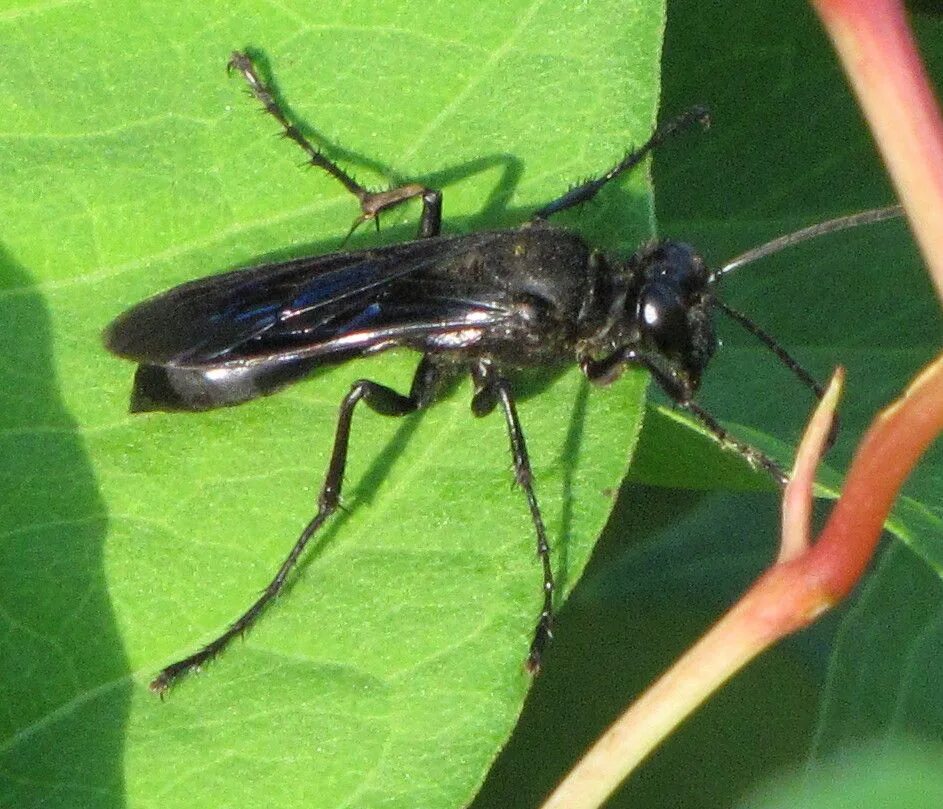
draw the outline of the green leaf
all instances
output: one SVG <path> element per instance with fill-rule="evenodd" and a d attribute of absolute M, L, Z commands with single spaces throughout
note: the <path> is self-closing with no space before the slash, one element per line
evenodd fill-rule
<path fill-rule="evenodd" d="M 768 787 L 740 805 L 752 809 L 856 809 L 860 807 L 893 807 L 901 809 L 934 809 L 943 803 L 943 783 L 938 775 L 941 747 L 898 738 L 891 738 L 875 744 L 851 750 L 803 774 L 784 779 Z"/>
<path fill-rule="evenodd" d="M 105 3 L 7 5 L 0 15 L 3 130 L 0 331 L 0 554 L 0 806 L 125 806 L 459 806 L 469 800 L 513 726 L 530 681 L 521 668 L 542 596 L 526 504 L 513 485 L 501 415 L 475 420 L 469 415 L 467 383 L 423 416 L 399 421 L 357 413 L 342 513 L 306 557 L 285 595 L 244 640 L 160 702 L 145 685 L 160 668 L 214 637 L 249 604 L 275 571 L 311 513 L 330 448 L 338 402 L 354 378 L 368 376 L 405 390 L 417 358 L 395 353 L 327 371 L 277 396 L 233 409 L 192 415 L 126 414 L 132 367 L 103 350 L 99 331 L 124 307 L 172 285 L 231 267 L 337 249 L 357 210 L 353 200 L 326 175 L 297 169 L 302 156 L 223 67 L 233 48 L 254 47 L 294 116 L 364 182 L 379 185 L 405 177 L 444 188 L 447 231 L 513 226 L 576 179 L 603 170 L 652 131 L 664 10 L 658 2 L 471 5 L 379 3 Z M 637 373 L 592 396 L 576 370 L 520 379 L 520 408 L 563 596 L 576 582 L 609 511 L 638 429 L 645 379 Z M 651 200 L 643 171 L 569 221 L 605 248 L 635 246 L 650 230 Z M 416 207 L 385 216 L 380 242 L 412 237 Z M 351 246 L 377 244 L 378 237 L 363 227 Z"/>

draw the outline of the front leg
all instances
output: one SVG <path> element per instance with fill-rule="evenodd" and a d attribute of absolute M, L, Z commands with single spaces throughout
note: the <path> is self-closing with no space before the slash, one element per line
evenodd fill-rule
<path fill-rule="evenodd" d="M 765 471 L 780 488 L 784 488 L 789 477 L 779 464 L 760 450 L 730 434 L 715 417 L 693 400 L 694 390 L 686 376 L 678 371 L 659 354 L 632 347 L 626 347 L 598 360 L 586 357 L 580 359 L 581 370 L 592 383 L 599 385 L 609 384 L 617 378 L 627 364 L 643 367 L 650 372 L 659 385 L 677 406 L 687 411 L 700 421 L 720 445 L 737 453 L 753 468 Z"/>

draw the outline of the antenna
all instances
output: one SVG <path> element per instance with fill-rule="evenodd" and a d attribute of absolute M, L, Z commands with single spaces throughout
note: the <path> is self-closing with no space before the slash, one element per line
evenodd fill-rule
<path fill-rule="evenodd" d="M 875 223 L 902 216 L 903 208 L 899 205 L 868 210 L 818 223 L 778 237 L 766 243 L 751 249 L 729 261 L 723 266 L 711 274 L 711 281 L 715 282 L 723 276 L 747 264 L 780 251 L 785 248 L 817 237 L 862 225 Z"/>
<path fill-rule="evenodd" d="M 782 363 L 813 391 L 816 397 L 820 399 L 824 393 L 824 389 L 819 382 L 794 359 L 773 337 L 745 315 L 715 297 L 713 303 L 732 319 L 756 337 L 768 348 L 773 352 Z"/>
<path fill-rule="evenodd" d="M 901 216 L 904 212 L 900 204 L 883 208 L 873 209 L 829 220 L 783 235 L 750 250 L 733 259 L 711 274 L 711 281 L 715 282 L 723 276 L 742 266 L 801 242 L 850 228 L 883 221 Z M 712 304 L 762 342 L 780 361 L 787 368 L 811 390 L 817 399 L 821 399 L 824 392 L 823 386 L 806 370 L 770 335 L 745 315 L 715 297 Z M 832 425 L 828 441 L 829 448 L 834 442 L 838 428 L 837 419 Z"/>

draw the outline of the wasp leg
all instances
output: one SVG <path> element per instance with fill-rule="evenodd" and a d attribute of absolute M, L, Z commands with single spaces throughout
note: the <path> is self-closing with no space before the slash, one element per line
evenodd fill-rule
<path fill-rule="evenodd" d="M 589 380 L 597 384 L 609 384 L 618 374 L 618 368 L 626 363 L 643 367 L 649 371 L 668 396 L 681 408 L 686 410 L 696 417 L 722 446 L 737 453 L 753 468 L 765 471 L 781 489 L 788 483 L 788 476 L 781 466 L 760 450 L 734 437 L 706 410 L 693 401 L 693 391 L 689 383 L 666 365 L 659 355 L 633 348 L 626 348 L 600 360 L 585 359 L 580 362 L 582 370 Z"/>
<path fill-rule="evenodd" d="M 427 238 L 439 235 L 441 224 L 441 192 L 415 183 L 406 184 L 386 191 L 372 192 L 363 187 L 335 163 L 324 156 L 302 133 L 280 107 L 273 92 L 261 79 L 249 56 L 240 52 L 233 52 L 227 67 L 228 71 L 237 70 L 244 76 L 251 92 L 267 111 L 281 124 L 285 135 L 301 147 L 307 154 L 311 164 L 324 170 L 342 184 L 360 202 L 361 214 L 355 219 L 347 238 L 363 223 L 372 219 L 378 223 L 378 216 L 382 212 L 412 198 L 421 197 L 423 206 L 417 238 Z"/>
<path fill-rule="evenodd" d="M 707 125 L 709 118 L 707 110 L 702 107 L 695 107 L 690 110 L 660 126 L 643 146 L 636 150 L 631 151 L 617 164 L 603 175 L 580 184 L 538 210 L 533 216 L 532 220 L 542 220 L 552 215 L 584 203 L 592 199 L 604 185 L 634 167 L 651 151 L 673 135 L 696 122 Z"/>
<path fill-rule="evenodd" d="M 516 481 L 525 493 L 536 535 L 536 548 L 543 567 L 543 605 L 525 665 L 531 673 L 539 673 L 543 651 L 552 637 L 554 580 L 550 557 L 550 549 L 542 517 L 533 487 L 533 477 L 524 435 L 518 417 L 510 384 L 489 361 L 482 360 L 472 367 L 472 375 L 476 390 L 472 402 L 472 412 L 477 417 L 487 415 L 500 403 L 504 413 L 508 431 Z"/>
<path fill-rule="evenodd" d="M 409 395 L 403 395 L 390 388 L 372 381 L 363 379 L 355 382 L 341 403 L 332 452 L 318 501 L 318 511 L 302 532 L 275 575 L 255 602 L 218 637 L 193 654 L 165 667 L 149 685 L 154 692 L 162 693 L 178 678 L 214 658 L 233 638 L 244 633 L 256 620 L 268 604 L 277 596 L 308 542 L 327 520 L 338 509 L 347 457 L 353 412 L 360 400 L 380 415 L 403 416 L 424 408 L 433 402 L 443 379 L 443 366 L 424 356 L 414 376 Z"/>
<path fill-rule="evenodd" d="M 692 400 L 677 400 L 677 405 L 693 414 L 708 430 L 720 444 L 736 452 L 754 469 L 761 469 L 769 475 L 780 489 L 784 489 L 789 480 L 788 475 L 782 467 L 759 449 L 734 437 L 707 411 Z"/>

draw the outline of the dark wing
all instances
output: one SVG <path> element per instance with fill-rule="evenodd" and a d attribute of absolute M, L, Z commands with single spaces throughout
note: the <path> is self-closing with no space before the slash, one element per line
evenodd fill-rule
<path fill-rule="evenodd" d="M 462 254 L 487 246 L 489 240 L 503 238 L 502 232 L 422 240 L 362 251 L 337 253 L 238 270 L 185 283 L 138 304 L 115 319 L 105 331 L 105 344 L 112 352 L 146 365 L 185 368 L 219 367 L 231 363 L 272 363 L 339 354 L 351 356 L 402 342 L 435 330 L 439 333 L 457 332 L 474 322 L 485 327 L 508 318 L 499 290 L 457 290 L 447 282 L 424 277 Z"/>

